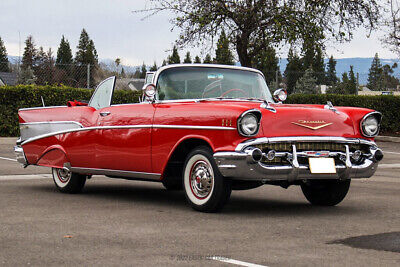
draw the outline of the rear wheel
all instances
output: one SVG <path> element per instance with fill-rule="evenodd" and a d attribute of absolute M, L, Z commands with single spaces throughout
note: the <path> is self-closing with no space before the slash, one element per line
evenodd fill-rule
<path fill-rule="evenodd" d="M 331 206 L 337 205 L 344 199 L 348 192 L 350 186 L 351 180 L 310 180 L 306 183 L 302 183 L 301 188 L 304 195 L 309 202 L 314 205 Z"/>
<path fill-rule="evenodd" d="M 206 212 L 215 212 L 220 210 L 225 205 L 229 198 L 231 193 L 231 181 L 221 175 L 212 156 L 212 151 L 207 147 L 197 147 L 188 154 L 184 165 L 183 178 L 183 185 L 186 197 L 191 206 L 196 210 Z"/>
<path fill-rule="evenodd" d="M 81 192 L 85 184 L 87 177 L 86 175 L 76 174 L 78 173 L 73 173 L 67 170 L 63 169 L 56 168 L 52 168 L 52 170 L 53 180 L 57 188 L 60 192 L 67 193 L 77 193 Z"/>

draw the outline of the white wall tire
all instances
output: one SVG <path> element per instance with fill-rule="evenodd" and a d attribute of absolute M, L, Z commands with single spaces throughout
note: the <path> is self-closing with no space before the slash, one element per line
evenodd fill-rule
<path fill-rule="evenodd" d="M 57 189 L 61 192 L 66 193 L 77 193 L 81 192 L 85 184 L 87 176 L 75 173 L 62 169 L 56 168 L 52 168 L 52 172 L 53 180 L 55 184 Z"/>
<path fill-rule="evenodd" d="M 196 210 L 207 212 L 214 212 L 220 210 L 225 204 L 230 197 L 231 189 L 231 185 L 230 180 L 226 179 L 220 174 L 212 156 L 212 153 L 210 149 L 206 147 L 200 147 L 191 151 L 188 155 L 184 165 L 183 176 L 183 185 L 186 197 L 191 206 Z"/>

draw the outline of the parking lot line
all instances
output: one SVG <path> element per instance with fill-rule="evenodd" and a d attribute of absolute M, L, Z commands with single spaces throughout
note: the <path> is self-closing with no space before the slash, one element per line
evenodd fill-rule
<path fill-rule="evenodd" d="M 379 163 L 378 168 L 390 169 L 391 168 L 400 168 L 400 164 L 395 164 L 395 163 L 393 164 L 380 164 Z"/>
<path fill-rule="evenodd" d="M 384 151 L 384 153 L 393 154 L 400 155 L 400 153 L 398 152 Z"/>
<path fill-rule="evenodd" d="M 52 175 L 50 174 L 36 174 L 32 175 L 4 175 L 0 176 L 0 181 L 4 181 L 21 180 L 30 180 L 43 179 L 47 179 L 52 178 Z"/>
<path fill-rule="evenodd" d="M 228 263 L 241 266 L 252 267 L 267 267 L 269 266 L 256 264 L 246 262 L 233 259 L 222 257 L 214 256 L 216 257 L 211 257 L 208 259 L 213 260 L 219 261 L 221 262 Z"/>
<path fill-rule="evenodd" d="M 11 161 L 17 162 L 16 161 L 18 160 L 9 158 L 1 157 L 0 158 L 1 159 Z"/>

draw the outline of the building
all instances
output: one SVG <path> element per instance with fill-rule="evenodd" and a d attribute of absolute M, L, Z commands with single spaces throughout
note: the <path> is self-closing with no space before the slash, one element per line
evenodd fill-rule
<path fill-rule="evenodd" d="M 12 86 L 16 85 L 18 80 L 17 75 L 16 73 L 8 72 L 0 72 L 0 86 L 4 86 L 7 85 Z"/>

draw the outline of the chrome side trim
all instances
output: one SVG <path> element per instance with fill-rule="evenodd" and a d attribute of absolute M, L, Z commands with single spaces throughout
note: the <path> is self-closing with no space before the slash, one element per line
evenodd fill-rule
<path fill-rule="evenodd" d="M 78 173 L 86 174 L 103 175 L 119 176 L 120 177 L 132 178 L 139 179 L 154 180 L 158 181 L 161 177 L 161 174 L 157 173 L 138 172 L 132 171 L 115 170 L 107 169 L 84 168 L 82 167 L 72 167 L 71 166 L 70 171 Z"/>
<path fill-rule="evenodd" d="M 57 132 L 83 128 L 83 125 L 81 123 L 73 121 L 45 121 L 41 122 L 36 122 L 20 123 L 20 127 L 21 139 L 23 141 L 40 136 Z"/>
<path fill-rule="evenodd" d="M 338 137 L 322 136 L 291 136 L 289 137 L 271 137 L 269 138 L 265 137 L 254 139 L 248 140 L 237 145 L 235 151 L 243 151 L 246 147 L 259 144 L 276 143 L 284 143 L 307 142 L 327 142 L 355 144 L 363 144 L 376 146 L 375 142 L 363 139 L 353 138 Z"/>
<path fill-rule="evenodd" d="M 22 142 L 21 146 L 22 145 L 41 139 L 61 134 L 84 131 L 97 130 L 120 129 L 131 129 L 152 128 L 156 128 L 179 129 L 183 129 L 206 130 L 237 130 L 233 127 L 213 126 L 204 126 L 182 125 L 121 125 L 119 126 L 104 126 L 88 127 L 73 129 L 69 129 L 61 131 L 57 131 L 39 135 L 30 138 Z"/>
<path fill-rule="evenodd" d="M 18 111 L 34 110 L 40 109 L 44 109 L 59 108 L 65 108 L 68 106 L 48 106 L 46 107 L 39 107 L 23 108 L 19 109 Z"/>

